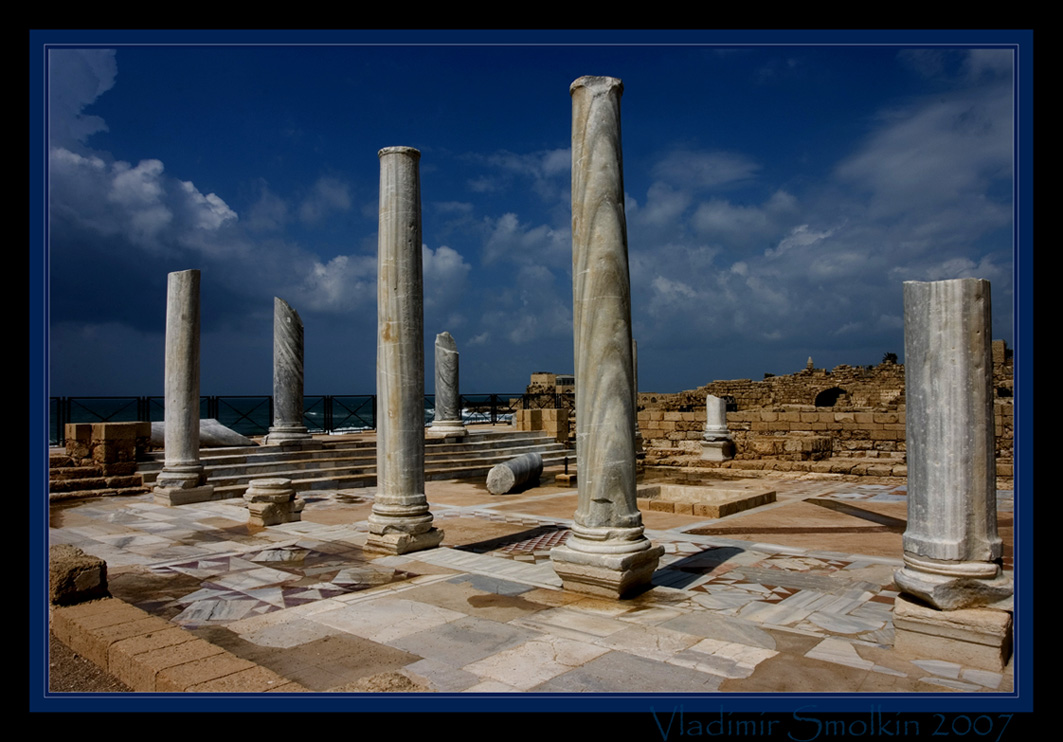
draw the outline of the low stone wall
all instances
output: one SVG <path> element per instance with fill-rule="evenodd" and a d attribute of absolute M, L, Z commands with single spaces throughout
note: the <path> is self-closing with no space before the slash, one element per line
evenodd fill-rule
<path fill-rule="evenodd" d="M 905 410 L 879 412 L 784 406 L 772 409 L 755 409 L 727 413 L 727 423 L 736 445 L 735 461 L 766 459 L 798 461 L 815 461 L 841 457 L 883 459 L 902 464 L 905 460 Z M 706 414 L 703 410 L 690 412 L 646 410 L 638 412 L 638 423 L 645 449 L 658 457 L 700 453 Z M 995 426 L 998 476 L 1012 477 L 1013 451 L 1013 404 L 999 401 L 995 405 Z"/>
<path fill-rule="evenodd" d="M 540 409 L 520 409 L 515 412 L 514 423 L 517 430 L 528 431 L 544 431 L 560 442 L 568 442 L 570 433 L 570 413 L 567 409 L 547 408 Z"/>
<path fill-rule="evenodd" d="M 72 466 L 99 466 L 104 476 L 135 474 L 137 459 L 143 457 L 150 444 L 152 425 L 148 422 L 70 423 L 65 427 L 66 453 Z"/>
<path fill-rule="evenodd" d="M 119 422 L 115 423 L 67 423 L 65 430 L 66 442 L 65 453 L 51 453 L 49 457 L 49 492 L 51 500 L 78 497 L 139 494 L 146 491 L 137 469 L 137 460 L 143 458 L 150 444 L 151 422 Z"/>

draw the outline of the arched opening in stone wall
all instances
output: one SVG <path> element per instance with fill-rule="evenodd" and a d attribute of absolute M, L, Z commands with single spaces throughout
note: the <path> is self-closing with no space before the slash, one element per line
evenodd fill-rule
<path fill-rule="evenodd" d="M 843 395 L 847 395 L 847 391 L 839 387 L 833 387 L 822 391 L 816 397 L 814 403 L 815 407 L 833 407 Z"/>

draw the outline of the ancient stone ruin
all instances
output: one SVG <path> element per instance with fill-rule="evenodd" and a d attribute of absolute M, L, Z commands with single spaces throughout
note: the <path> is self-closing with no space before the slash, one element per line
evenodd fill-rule
<path fill-rule="evenodd" d="M 508 493 L 527 484 L 537 482 L 542 474 L 543 466 L 543 459 L 540 453 L 533 452 L 520 455 L 495 466 L 489 471 L 486 482 L 487 490 L 494 495 L 499 495 Z"/>
<path fill-rule="evenodd" d="M 206 483 L 203 467 L 199 461 L 200 400 L 200 273 L 197 269 L 168 274 L 165 346 L 165 464 L 156 481 L 155 501 L 161 504 L 174 505 L 210 500 L 213 496 L 213 487 Z"/>
<path fill-rule="evenodd" d="M 435 414 L 429 433 L 434 437 L 464 437 L 467 433 L 461 414 L 459 383 L 459 355 L 454 339 L 448 331 L 437 335 L 435 343 Z"/>
<path fill-rule="evenodd" d="M 894 577 L 902 592 L 895 604 L 896 646 L 921 654 L 953 659 L 994 670 L 1002 669 L 1010 652 L 1012 582 L 1001 570 L 1002 545 L 997 529 L 990 335 L 991 315 L 989 282 L 978 279 L 904 283 L 907 418 L 908 472 L 908 519 L 904 537 L 904 565 Z"/>
<path fill-rule="evenodd" d="M 389 147 L 379 151 L 380 168 L 378 278 L 377 403 L 377 488 L 369 524 L 370 532 L 365 549 L 395 555 L 435 547 L 442 541 L 443 532 L 432 525 L 433 520 L 424 491 L 424 407 L 423 290 L 422 244 L 419 163 L 420 151 L 409 147 Z"/>
<path fill-rule="evenodd" d="M 620 99 L 623 88 L 620 80 L 607 77 L 581 77 L 570 88 L 573 105 L 572 154 L 573 315 L 575 356 L 578 489 L 578 503 L 569 539 L 550 553 L 554 568 L 568 589 L 613 597 L 623 596 L 648 583 L 664 550 L 646 539 L 636 500 L 635 389 L 632 353 L 630 292 L 620 133 Z"/>
<path fill-rule="evenodd" d="M 304 379 L 304 327 L 299 314 L 284 300 L 274 297 L 273 391 L 273 422 L 265 442 L 274 445 L 302 445 L 312 441 L 312 437 L 303 423 Z"/>

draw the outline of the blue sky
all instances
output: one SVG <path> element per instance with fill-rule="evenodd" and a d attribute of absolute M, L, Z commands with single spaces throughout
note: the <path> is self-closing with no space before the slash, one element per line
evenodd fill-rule
<path fill-rule="evenodd" d="M 570 193 L 571 81 L 584 74 L 609 75 L 623 79 L 622 128 L 634 329 L 641 391 L 679 392 L 713 380 L 797 372 L 811 355 L 818 367 L 877 363 L 887 351 L 903 355 L 902 282 L 974 276 L 992 281 L 995 336 L 1014 345 L 1016 55 L 1012 46 L 951 46 L 909 33 L 872 45 L 819 45 L 793 34 L 786 45 L 758 43 L 748 35 L 624 35 L 622 45 L 608 35 L 521 35 L 515 43 L 465 44 L 464 40 L 514 42 L 517 37 L 448 34 L 328 37 L 293 35 L 282 45 L 236 45 L 249 37 L 211 37 L 217 46 L 189 45 L 193 37 L 137 38 L 96 33 L 43 51 L 48 87 L 39 104 L 46 130 L 50 395 L 161 395 L 166 273 L 195 267 L 202 271 L 201 392 L 222 395 L 271 393 L 272 298 L 279 295 L 299 311 L 305 324 L 307 395 L 373 393 L 375 380 L 377 150 L 399 144 L 421 149 L 426 348 L 445 329 L 458 341 L 463 393 L 520 391 L 533 371 L 572 371 Z"/>

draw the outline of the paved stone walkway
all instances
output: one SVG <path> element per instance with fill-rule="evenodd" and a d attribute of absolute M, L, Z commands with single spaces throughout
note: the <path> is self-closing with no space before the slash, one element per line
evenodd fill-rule
<path fill-rule="evenodd" d="M 52 505 L 50 543 L 70 543 L 107 561 L 112 594 L 313 691 L 334 691 L 377 674 L 397 672 L 438 693 L 682 693 L 780 691 L 803 692 L 1010 692 L 1011 667 L 998 674 L 932 658 L 902 656 L 892 650 L 893 571 L 899 566 L 906 500 L 903 486 L 766 478 L 763 483 L 777 492 L 776 503 L 716 520 L 680 514 L 643 511 L 648 536 L 666 551 L 649 591 L 619 603 L 563 591 L 549 561 L 549 550 L 566 539 L 576 501 L 575 490 L 554 486 L 548 474 L 545 485 L 516 495 L 491 496 L 481 482 L 428 482 L 426 495 L 445 539 L 441 548 L 402 556 L 370 558 L 363 553 L 373 488 L 307 493 L 302 522 L 264 528 L 250 528 L 242 499 L 172 507 L 155 506 L 149 494 Z M 1000 492 L 1001 530 L 1010 539 L 1011 492 Z"/>

